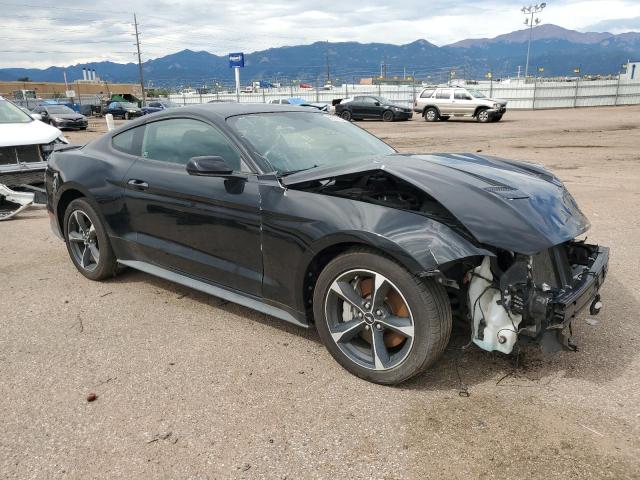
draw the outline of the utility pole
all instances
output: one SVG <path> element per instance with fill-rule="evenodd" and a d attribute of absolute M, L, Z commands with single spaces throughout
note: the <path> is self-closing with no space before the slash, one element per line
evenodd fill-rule
<path fill-rule="evenodd" d="M 139 76 L 140 84 L 142 91 L 142 106 L 145 106 L 146 102 L 145 88 L 144 84 L 143 71 L 141 57 L 139 35 L 136 15 L 134 12 L 134 23 L 136 42 L 138 62 L 139 72 Z"/>
<path fill-rule="evenodd" d="M 329 41 L 327 41 L 326 58 L 327 79 L 327 84 L 331 84 L 330 70 L 329 57 Z"/>
<path fill-rule="evenodd" d="M 533 28 L 535 26 L 539 25 L 541 22 L 539 18 L 535 16 L 541 12 L 546 7 L 546 3 L 542 2 L 544 3 L 527 6 L 522 6 L 521 12 L 526 16 L 524 24 L 529 27 L 529 37 L 528 42 L 526 62 L 525 71 L 525 82 L 528 75 L 528 71 Z"/>

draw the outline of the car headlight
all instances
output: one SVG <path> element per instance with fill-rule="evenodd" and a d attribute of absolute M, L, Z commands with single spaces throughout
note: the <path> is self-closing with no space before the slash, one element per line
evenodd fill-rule
<path fill-rule="evenodd" d="M 61 118 L 57 117 L 53 117 L 52 120 L 56 122 L 61 122 L 64 120 Z"/>
<path fill-rule="evenodd" d="M 397 112 L 403 111 L 402 110 L 402 109 L 398 107 L 393 107 L 392 109 Z"/>
<path fill-rule="evenodd" d="M 133 109 L 127 111 L 130 113 L 137 113 L 137 111 L 135 110 L 131 110 Z"/>

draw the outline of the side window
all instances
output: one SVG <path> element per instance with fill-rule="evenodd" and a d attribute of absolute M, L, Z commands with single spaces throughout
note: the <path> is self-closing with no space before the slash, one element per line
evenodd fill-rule
<path fill-rule="evenodd" d="M 168 119 L 147 124 L 145 129 L 142 150 L 142 156 L 150 159 L 185 165 L 192 157 L 201 156 L 221 156 L 230 167 L 237 171 L 249 171 L 241 159 L 239 151 L 224 134 L 212 126 L 200 121 L 192 119 Z"/>
<path fill-rule="evenodd" d="M 457 100 L 472 100 L 472 97 L 468 94 L 466 90 L 462 89 L 456 89 L 454 92 L 454 98 Z"/>
<path fill-rule="evenodd" d="M 117 103 L 115 102 L 111 102 L 108 106 L 109 109 L 113 109 L 117 108 Z"/>
<path fill-rule="evenodd" d="M 153 102 L 148 105 L 151 107 L 157 108 L 162 106 L 161 105 L 161 104 L 157 102 Z"/>
<path fill-rule="evenodd" d="M 439 99 L 450 99 L 451 95 L 451 89 L 439 89 L 438 91 L 437 89 L 436 98 Z"/>
<path fill-rule="evenodd" d="M 427 89 L 422 92 L 420 96 L 422 98 L 430 98 L 433 94 L 435 90 L 433 89 Z"/>
<path fill-rule="evenodd" d="M 145 127 L 142 126 L 133 128 L 116 135 L 112 139 L 112 146 L 117 150 L 131 155 L 140 156 L 140 144 L 139 139 L 141 130 Z"/>
<path fill-rule="evenodd" d="M 376 101 L 373 97 L 361 97 L 361 102 L 367 105 L 374 105 Z"/>

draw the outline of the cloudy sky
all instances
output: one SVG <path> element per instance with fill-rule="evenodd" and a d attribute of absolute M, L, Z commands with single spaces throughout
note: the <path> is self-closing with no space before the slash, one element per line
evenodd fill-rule
<path fill-rule="evenodd" d="M 133 12 L 137 14 L 140 25 L 143 59 L 155 58 L 187 48 L 221 54 L 236 51 L 250 52 L 278 46 L 327 41 L 383 42 L 401 44 L 423 38 L 440 46 L 466 38 L 492 37 L 525 27 L 520 9 L 523 3 L 505 0 L 466 1 L 460 0 L 405 0 L 401 2 L 389 0 L 236 0 L 232 1 L 158 0 L 97 0 L 90 2 L 39 0 L 0 0 L 0 67 L 40 67 L 68 65 L 89 61 L 111 60 L 117 62 L 134 62 Z M 640 0 L 547 0 L 547 7 L 541 15 L 541 21 L 581 31 L 608 31 L 614 33 L 640 30 Z"/>

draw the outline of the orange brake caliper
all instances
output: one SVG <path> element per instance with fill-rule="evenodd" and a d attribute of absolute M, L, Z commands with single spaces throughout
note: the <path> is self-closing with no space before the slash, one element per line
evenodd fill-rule
<path fill-rule="evenodd" d="M 400 317 L 409 317 L 409 311 L 405 303 L 396 290 L 391 290 L 385 299 L 385 302 L 393 315 Z M 384 333 L 384 342 L 386 347 L 391 348 L 399 346 L 405 341 L 405 337 L 397 333 L 387 329 Z M 367 278 L 362 280 L 359 284 L 360 293 L 363 298 L 370 298 L 373 292 L 373 279 Z M 369 332 L 367 332 L 361 337 L 371 344 L 371 337 Z"/>

